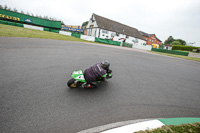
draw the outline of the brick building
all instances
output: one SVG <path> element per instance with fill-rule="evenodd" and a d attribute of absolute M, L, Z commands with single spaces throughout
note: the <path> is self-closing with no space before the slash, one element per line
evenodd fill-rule
<path fill-rule="evenodd" d="M 140 32 L 146 40 L 146 44 L 149 45 L 156 44 L 161 45 L 162 43 L 162 41 L 161 40 L 157 38 L 155 34 L 150 34 L 140 31 Z"/>

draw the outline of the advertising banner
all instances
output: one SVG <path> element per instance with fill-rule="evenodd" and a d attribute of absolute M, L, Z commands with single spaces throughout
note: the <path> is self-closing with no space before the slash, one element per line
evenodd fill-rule
<path fill-rule="evenodd" d="M 45 29 L 43 27 L 35 26 L 24 24 L 23 23 L 24 27 L 25 28 L 32 29 L 39 30 L 43 31 Z"/>
<path fill-rule="evenodd" d="M 60 34 L 71 36 L 72 33 L 70 32 L 63 31 L 59 31 L 59 35 Z"/>
<path fill-rule="evenodd" d="M 20 21 L 20 18 L 16 17 L 14 17 L 6 15 L 0 14 L 0 18 L 8 19 L 18 21 Z"/>
<path fill-rule="evenodd" d="M 80 29 L 67 27 L 62 27 L 62 30 L 64 30 L 76 32 L 84 32 L 84 29 Z"/>
<path fill-rule="evenodd" d="M 33 20 L 25 18 L 24 17 L 24 22 L 33 23 Z"/>

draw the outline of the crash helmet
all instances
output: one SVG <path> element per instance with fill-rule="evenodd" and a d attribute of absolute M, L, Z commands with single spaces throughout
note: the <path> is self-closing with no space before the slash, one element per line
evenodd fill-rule
<path fill-rule="evenodd" d="M 106 70 L 109 68 L 110 64 L 107 60 L 103 60 L 105 61 L 101 62 L 103 68 Z"/>

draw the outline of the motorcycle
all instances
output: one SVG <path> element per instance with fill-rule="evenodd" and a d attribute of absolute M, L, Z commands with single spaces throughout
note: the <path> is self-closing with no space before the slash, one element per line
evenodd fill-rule
<path fill-rule="evenodd" d="M 77 70 L 79 71 L 74 71 L 71 76 L 72 76 L 72 80 L 71 78 L 67 83 L 68 87 L 72 88 L 76 88 L 80 87 L 85 88 L 90 88 L 95 86 L 86 82 L 88 81 L 85 80 L 84 73 L 82 70 Z M 108 79 L 112 78 L 112 70 L 108 70 L 106 75 L 106 79 Z M 97 83 L 101 83 L 102 82 L 102 78 L 99 78 L 97 82 Z"/>

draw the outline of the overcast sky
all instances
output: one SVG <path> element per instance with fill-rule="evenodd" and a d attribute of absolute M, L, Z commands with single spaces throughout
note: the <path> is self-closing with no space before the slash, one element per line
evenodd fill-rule
<path fill-rule="evenodd" d="M 33 13 L 34 15 L 38 15 L 52 17 L 56 18 L 63 21 L 67 25 L 82 25 L 83 22 L 88 21 L 93 13 L 135 28 L 141 31 L 151 34 L 155 34 L 163 42 L 170 36 L 172 36 L 176 39 L 182 39 L 189 43 L 196 42 L 193 45 L 200 47 L 200 0 L 0 0 L 0 4 L 4 6 L 5 4 L 12 9 L 15 8 L 19 11 L 23 10 L 25 12 Z"/>

